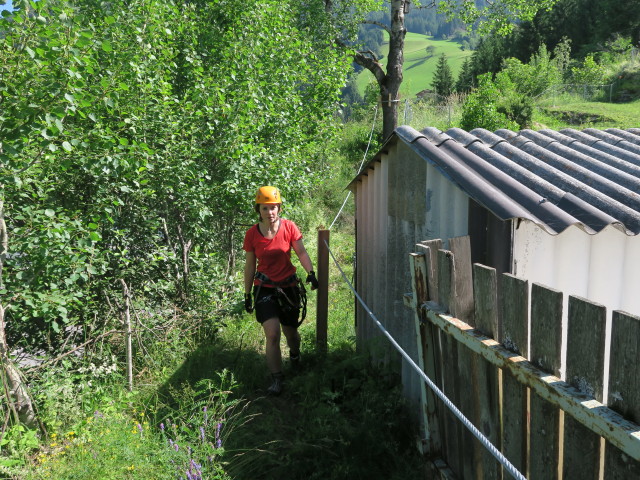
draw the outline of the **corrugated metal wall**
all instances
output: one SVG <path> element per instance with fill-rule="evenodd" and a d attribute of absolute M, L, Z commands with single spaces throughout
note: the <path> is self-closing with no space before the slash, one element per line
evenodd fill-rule
<path fill-rule="evenodd" d="M 448 181 L 431 165 L 401 142 L 390 147 L 389 152 L 380 156 L 380 161 L 373 162 L 355 185 L 357 236 L 357 291 L 374 314 L 411 357 L 417 361 L 417 345 L 413 313 L 403 305 L 403 295 L 411 290 L 409 264 L 409 252 L 420 251 L 415 245 L 421 241 L 441 237 L 446 239 L 467 234 L 468 224 L 468 196 Z M 406 397 L 417 404 L 420 398 L 421 381 L 408 364 L 393 350 L 363 309 L 358 306 L 356 316 L 358 345 L 382 350 L 374 355 L 393 362 L 402 361 L 402 379 Z"/>
<path fill-rule="evenodd" d="M 582 229 L 576 226 L 570 227 L 558 235 L 550 235 L 532 222 L 523 219 L 514 233 L 513 249 L 514 253 L 514 274 L 522 278 L 529 280 L 529 284 L 538 283 L 563 292 L 565 328 L 563 330 L 566 336 L 566 315 L 569 296 L 578 296 L 603 305 L 607 307 L 606 343 L 608 347 L 611 334 L 612 310 L 621 310 L 638 315 L 640 311 L 640 244 L 638 236 L 630 236 L 614 226 L 607 227 L 595 235 L 586 234 Z M 562 358 L 561 377 L 565 375 L 565 359 L 567 338 L 562 338 Z M 610 350 L 605 350 L 605 378 L 608 378 Z"/>

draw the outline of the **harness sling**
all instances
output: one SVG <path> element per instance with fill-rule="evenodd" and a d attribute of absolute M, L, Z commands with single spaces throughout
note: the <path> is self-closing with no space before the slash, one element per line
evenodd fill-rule
<path fill-rule="evenodd" d="M 306 290 L 300 278 L 295 274 L 280 282 L 275 282 L 271 280 L 264 274 L 260 272 L 256 272 L 254 276 L 259 282 L 254 297 L 254 309 L 255 307 L 255 302 L 258 297 L 261 288 L 264 283 L 267 283 L 274 286 L 279 303 L 283 298 L 292 308 L 301 310 L 300 319 L 297 324 L 296 328 L 300 326 L 306 318 L 307 306 L 307 301 Z M 299 303 L 292 301 L 283 289 L 283 287 L 290 287 L 297 287 Z"/>

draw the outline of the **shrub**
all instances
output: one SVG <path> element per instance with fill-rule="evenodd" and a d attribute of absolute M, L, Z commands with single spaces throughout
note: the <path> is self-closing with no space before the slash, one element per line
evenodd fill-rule
<path fill-rule="evenodd" d="M 497 102 L 502 94 L 491 79 L 491 74 L 485 74 L 478 77 L 479 87 L 470 94 L 464 104 L 461 122 L 461 128 L 467 130 L 471 130 L 475 128 L 484 128 L 491 131 L 501 128 L 518 129 L 518 124 L 499 111 Z"/>

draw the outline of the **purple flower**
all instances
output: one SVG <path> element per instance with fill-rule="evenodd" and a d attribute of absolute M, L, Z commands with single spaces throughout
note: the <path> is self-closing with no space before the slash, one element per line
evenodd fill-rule
<path fill-rule="evenodd" d="M 164 431 L 165 429 L 164 423 L 161 423 L 160 426 L 161 430 Z"/>
<path fill-rule="evenodd" d="M 194 459 L 191 459 L 190 462 L 190 468 L 193 468 L 197 472 L 201 471 L 202 467 L 202 465 L 197 463 Z"/>
<path fill-rule="evenodd" d="M 176 452 L 179 451 L 179 445 L 176 443 L 175 442 L 173 446 L 174 448 L 174 449 Z"/>
<path fill-rule="evenodd" d="M 220 434 L 222 426 L 222 423 L 218 423 L 216 429 L 215 437 L 216 443 L 216 448 L 221 448 L 222 444 L 222 440 Z"/>
<path fill-rule="evenodd" d="M 143 429 L 143 428 L 139 422 L 137 425 L 137 428 L 140 434 L 141 433 L 142 435 Z"/>
<path fill-rule="evenodd" d="M 202 442 L 206 441 L 205 440 L 205 431 L 204 427 L 201 426 L 200 429 L 200 437 Z"/>

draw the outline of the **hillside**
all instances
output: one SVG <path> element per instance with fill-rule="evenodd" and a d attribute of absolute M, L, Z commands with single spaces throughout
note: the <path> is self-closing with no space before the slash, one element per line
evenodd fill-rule
<path fill-rule="evenodd" d="M 431 36 L 408 32 L 406 36 L 404 54 L 405 58 L 404 69 L 404 79 L 400 91 L 403 98 L 412 97 L 422 90 L 431 88 L 431 82 L 439 58 L 444 52 L 455 78 L 457 76 L 465 59 L 474 53 L 470 50 L 465 51 L 460 48 L 460 44 L 452 40 L 438 40 Z M 371 73 L 365 70 L 358 75 L 357 83 L 358 91 L 363 94 L 368 83 L 374 80 Z M 385 41 L 381 50 L 386 53 L 389 43 Z M 426 48 L 430 46 L 434 47 L 432 53 L 428 54 Z M 383 57 L 382 64 L 386 67 L 385 59 Z"/>

